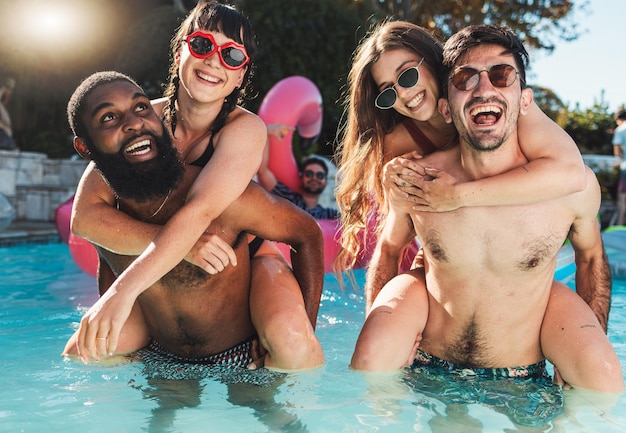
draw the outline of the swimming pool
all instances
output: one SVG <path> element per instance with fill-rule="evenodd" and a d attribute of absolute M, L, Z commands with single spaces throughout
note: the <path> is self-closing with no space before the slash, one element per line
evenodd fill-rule
<path fill-rule="evenodd" d="M 537 386 L 521 388 L 504 383 L 478 384 L 469 379 L 461 383 L 421 374 L 376 375 L 370 378 L 349 369 L 348 365 L 363 318 L 364 301 L 361 295 L 349 289 L 342 293 L 333 275 L 326 276 L 317 332 L 325 351 L 327 364 L 316 371 L 277 377 L 258 374 L 251 380 L 263 383 L 269 378 L 268 386 L 251 385 L 245 376 L 231 378 L 230 383 L 216 379 L 169 381 L 146 378 L 139 363 L 106 368 L 81 365 L 62 359 L 59 354 L 83 313 L 97 298 L 95 280 L 80 271 L 73 262 L 65 244 L 46 244 L 0 248 L 0 343 L 3 370 L 0 379 L 0 431 L 5 432 L 220 432 L 347 432 L 499 432 L 506 431 L 626 432 L 626 397 L 622 396 L 608 408 L 603 403 L 600 394 L 577 391 L 561 392 L 550 387 Z M 615 281 L 613 305 L 610 320 L 610 336 L 626 372 L 626 281 Z M 363 282 L 363 273 L 357 273 L 358 280 Z"/>

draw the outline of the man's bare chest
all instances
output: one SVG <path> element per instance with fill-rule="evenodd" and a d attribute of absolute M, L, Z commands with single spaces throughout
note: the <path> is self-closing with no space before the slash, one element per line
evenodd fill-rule
<path fill-rule="evenodd" d="M 556 206 L 547 203 L 527 206 L 511 206 L 463 208 L 453 212 L 439 213 L 419 213 L 414 216 L 414 223 L 418 237 L 429 259 L 455 267 L 479 266 L 483 269 L 499 269 L 507 271 L 528 271 L 543 266 L 555 257 L 566 238 L 572 222 L 570 217 Z"/>

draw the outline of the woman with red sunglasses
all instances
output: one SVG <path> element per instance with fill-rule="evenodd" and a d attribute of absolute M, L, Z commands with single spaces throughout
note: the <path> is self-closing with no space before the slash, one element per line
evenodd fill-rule
<path fill-rule="evenodd" d="M 442 46 L 429 32 L 411 23 L 398 21 L 382 23 L 359 45 L 348 77 L 347 120 L 338 152 L 339 168 L 337 194 L 343 227 L 341 266 L 349 269 L 361 249 L 359 232 L 372 212 L 385 211 L 385 200 L 392 200 L 409 211 L 446 211 L 465 206 L 484 206 L 535 202 L 576 192 L 584 187 L 584 167 L 580 153 L 569 136 L 534 105 L 528 114 L 519 118 L 519 136 L 523 151 L 529 161 L 525 166 L 505 174 L 476 182 L 458 183 L 445 173 L 419 167 L 419 156 L 456 144 L 456 131 L 438 112 L 438 101 L 448 80 L 457 88 L 469 91 L 478 84 L 478 76 L 484 72 L 494 88 L 518 85 L 525 87 L 525 78 L 512 65 L 495 65 L 486 72 L 460 68 L 451 74 L 443 67 Z M 369 266 L 365 290 L 368 315 L 375 307 L 384 312 L 379 321 L 374 313 L 367 318 L 371 332 L 361 334 L 352 361 L 353 368 L 371 370 L 393 370 L 410 363 L 421 338 L 405 328 L 405 336 L 397 328 L 401 317 L 411 317 L 424 310 L 414 293 L 395 293 L 392 286 L 382 287 L 398 273 L 399 258 L 406 244 L 414 235 L 406 224 L 390 221 L 386 224 L 383 217 L 378 225 L 382 233 Z M 563 318 L 577 316 L 568 300 L 578 295 L 562 285 L 555 283 L 546 316 Z M 593 371 L 579 350 L 556 338 L 541 341 L 558 353 L 578 354 L 567 359 L 570 365 L 584 366 L 578 371 Z M 414 272 L 413 279 L 424 287 L 423 273 Z M 422 175 L 430 176 L 434 181 L 421 180 Z M 606 322 L 598 317 L 606 332 Z"/>
<path fill-rule="evenodd" d="M 116 281 L 115 288 L 129 285 L 144 290 L 185 258 L 211 274 L 219 272 L 226 266 L 236 266 L 236 258 L 232 248 L 215 234 L 204 233 L 207 225 L 242 193 L 256 173 L 261 161 L 267 135 L 266 126 L 258 116 L 238 105 L 244 95 L 251 73 L 251 63 L 256 47 L 252 30 L 248 20 L 235 8 L 214 2 L 199 2 L 181 25 L 171 44 L 173 61 L 170 67 L 169 83 L 162 98 L 153 102 L 156 112 L 162 115 L 182 159 L 187 164 L 203 167 L 183 206 L 164 227 L 154 226 L 135 220 L 104 203 L 101 197 L 112 196 L 110 189 L 90 166 L 84 175 L 74 205 L 72 228 L 75 233 L 91 241 L 123 254 L 140 255 L 126 273 Z M 261 240 L 263 251 L 256 254 L 251 263 L 252 280 L 250 294 L 252 319 L 259 335 L 260 351 L 267 347 L 286 349 L 278 359 L 265 358 L 267 366 L 283 369 L 302 369 L 318 367 L 324 362 L 320 344 L 312 331 L 317 318 L 323 275 L 306 275 L 301 288 L 278 249 Z M 121 230 L 133 236 L 120 236 Z M 104 322 L 109 318 L 104 317 L 97 320 Z"/>

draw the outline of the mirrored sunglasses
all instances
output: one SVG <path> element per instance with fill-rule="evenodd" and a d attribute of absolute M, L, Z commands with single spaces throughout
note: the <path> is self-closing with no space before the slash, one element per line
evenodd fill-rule
<path fill-rule="evenodd" d="M 481 72 L 486 72 L 491 84 L 495 87 L 503 88 L 511 86 L 516 80 L 519 73 L 513 66 L 506 64 L 493 65 L 489 70 L 477 70 L 473 68 L 463 67 L 456 69 L 451 75 L 450 80 L 457 89 L 464 91 L 473 89 L 479 84 Z"/>
<path fill-rule="evenodd" d="M 388 87 L 378 94 L 375 100 L 375 106 L 380 109 L 390 109 L 395 104 L 398 95 L 395 89 L 396 84 L 403 88 L 410 88 L 414 86 L 418 83 L 420 77 L 419 68 L 425 59 L 422 58 L 417 66 L 411 67 L 403 71 L 399 76 L 395 84 Z"/>
<path fill-rule="evenodd" d="M 318 180 L 322 180 L 326 179 L 326 173 L 322 171 L 315 172 L 311 170 L 305 170 L 303 173 L 306 178 L 312 178 L 315 176 Z"/>
<path fill-rule="evenodd" d="M 190 53 L 195 57 L 201 59 L 205 59 L 211 56 L 217 51 L 222 64 L 226 68 L 232 70 L 237 70 L 243 67 L 249 60 L 249 58 L 243 46 L 233 42 L 229 42 L 221 46 L 217 45 L 213 34 L 197 31 L 184 38 L 188 45 Z"/>

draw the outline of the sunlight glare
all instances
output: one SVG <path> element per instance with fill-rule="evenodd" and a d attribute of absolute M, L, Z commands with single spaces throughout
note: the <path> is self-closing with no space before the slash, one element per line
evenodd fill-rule
<path fill-rule="evenodd" d="M 63 51 L 75 49 L 77 45 L 77 36 L 88 32 L 88 23 L 91 21 L 82 2 L 71 3 L 65 2 L 47 2 L 38 2 L 35 7 L 31 2 L 22 2 L 17 5 L 16 15 L 20 17 L 16 22 L 21 23 L 20 36 L 31 48 L 47 50 Z"/>

